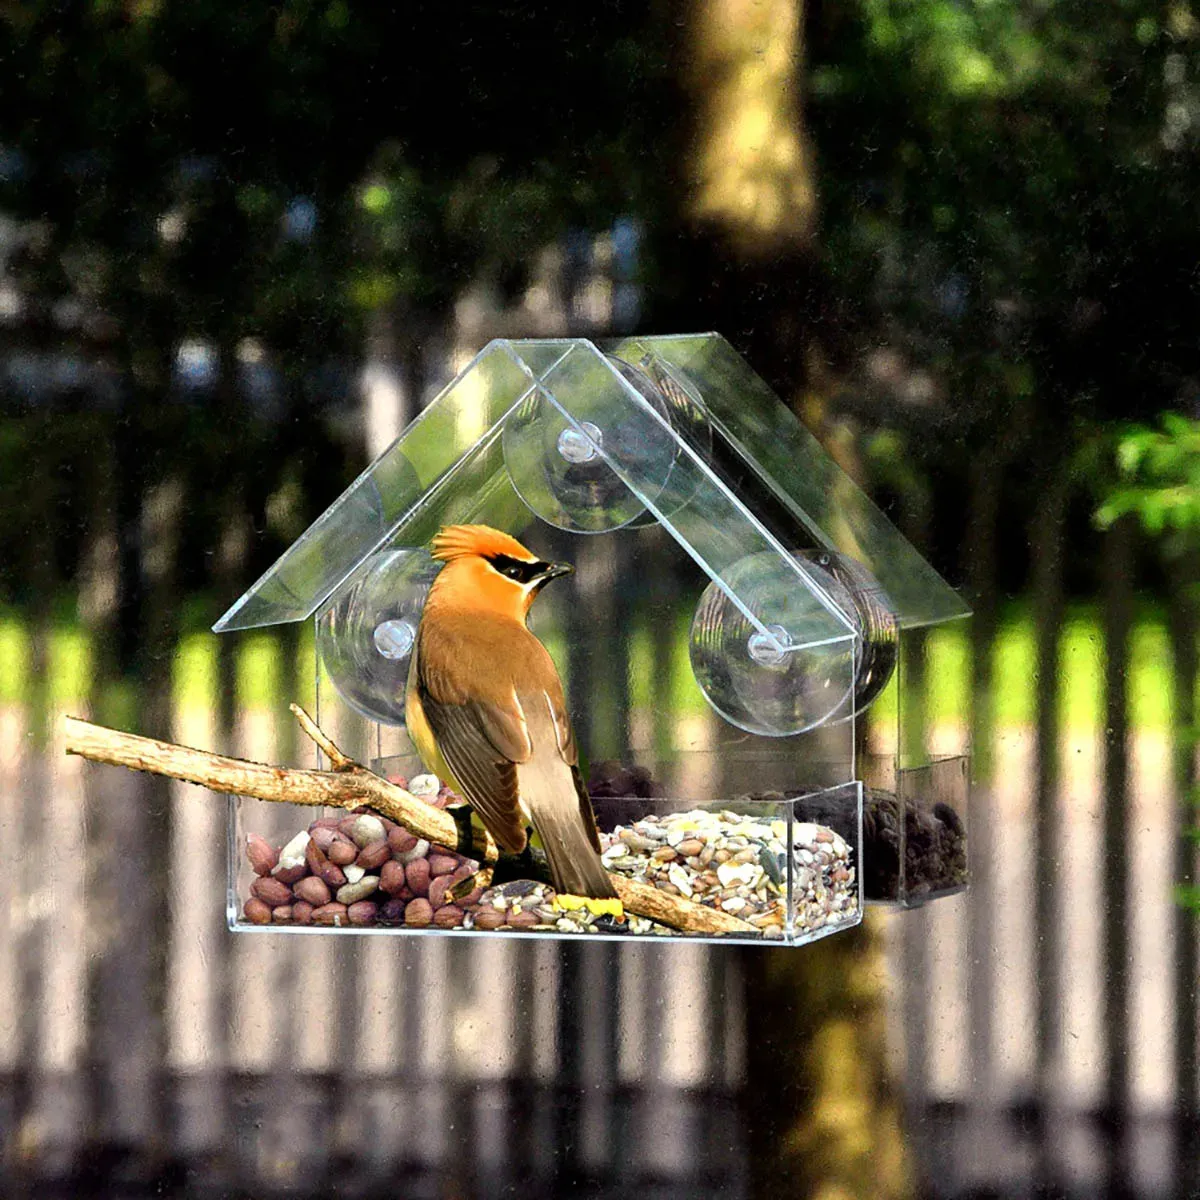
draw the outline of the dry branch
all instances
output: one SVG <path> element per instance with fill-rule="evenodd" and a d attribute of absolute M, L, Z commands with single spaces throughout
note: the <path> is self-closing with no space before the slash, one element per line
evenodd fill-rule
<path fill-rule="evenodd" d="M 213 791 L 274 802 L 354 809 L 364 805 L 401 825 L 420 838 L 455 848 L 483 863 L 495 863 L 500 856 L 495 841 L 473 822 L 470 845 L 460 845 L 459 827 L 451 815 L 423 801 L 347 757 L 298 705 L 291 706 L 298 720 L 335 766 L 328 771 L 278 767 L 220 755 L 112 729 L 72 717 L 64 717 L 65 751 L 93 761 L 164 776 L 206 787 Z M 686 932 L 757 934 L 753 926 L 731 915 L 612 872 L 610 877 L 627 911 Z"/>
<path fill-rule="evenodd" d="M 72 717 L 65 717 L 66 752 L 100 762 L 178 779 L 220 792 L 274 802 L 353 809 L 365 805 L 409 829 L 416 836 L 444 845 L 457 846 L 459 833 L 452 817 L 340 754 L 332 760 L 343 764 L 331 771 L 284 768 L 229 757 L 110 729 Z M 499 852 L 492 838 L 480 829 L 473 828 L 473 843 L 462 851 L 481 861 L 496 861 Z"/>

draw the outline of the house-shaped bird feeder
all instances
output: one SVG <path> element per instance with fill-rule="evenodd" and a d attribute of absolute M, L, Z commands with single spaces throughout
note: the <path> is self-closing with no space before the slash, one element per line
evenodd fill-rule
<path fill-rule="evenodd" d="M 697 935 L 629 911 L 625 921 L 557 907 L 546 879 L 514 878 L 466 891 L 475 864 L 400 829 L 388 830 L 386 858 L 375 825 L 244 799 L 232 805 L 229 913 L 234 928 L 250 928 L 245 906 L 257 885 L 287 916 L 262 928 L 383 932 L 430 930 L 639 937 L 708 936 L 795 945 L 858 923 L 864 900 L 910 905 L 965 886 L 967 765 L 963 715 L 925 704 L 931 631 L 970 615 L 961 600 L 722 337 L 705 334 L 633 339 L 601 347 L 585 339 L 492 341 L 217 624 L 219 633 L 310 620 L 315 622 L 318 721 L 349 754 L 435 804 L 455 803 L 446 782 L 426 773 L 405 727 L 405 683 L 426 595 L 441 566 L 428 551 L 432 537 L 447 524 L 484 524 L 509 533 L 543 560 L 573 564 L 574 573 L 549 584 L 532 607 L 528 627 L 546 645 L 560 674 L 609 872 L 737 919 L 727 931 Z M 247 838 L 292 891 L 287 905 L 247 862 Z M 307 843 L 317 842 L 341 870 L 309 881 Z"/>

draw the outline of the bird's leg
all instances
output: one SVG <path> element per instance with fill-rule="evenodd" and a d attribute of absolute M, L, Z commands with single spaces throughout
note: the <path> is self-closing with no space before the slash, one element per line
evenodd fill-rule
<path fill-rule="evenodd" d="M 495 866 L 493 885 L 520 879 L 528 879 L 548 883 L 550 879 L 548 866 L 543 855 L 527 844 L 524 850 L 515 855 L 502 853 Z"/>
<path fill-rule="evenodd" d="M 470 804 L 464 802 L 447 806 L 444 811 L 454 819 L 457 830 L 457 844 L 455 848 L 458 853 L 470 856 L 474 840 L 472 825 L 473 810 Z"/>

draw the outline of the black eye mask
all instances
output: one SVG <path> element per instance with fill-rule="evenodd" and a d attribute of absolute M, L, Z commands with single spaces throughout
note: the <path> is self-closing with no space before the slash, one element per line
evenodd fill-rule
<path fill-rule="evenodd" d="M 518 559 L 507 555 L 500 554 L 489 557 L 488 560 L 497 572 L 521 584 L 527 584 L 542 575 L 550 569 L 551 564 L 543 561 L 529 561 Z"/>

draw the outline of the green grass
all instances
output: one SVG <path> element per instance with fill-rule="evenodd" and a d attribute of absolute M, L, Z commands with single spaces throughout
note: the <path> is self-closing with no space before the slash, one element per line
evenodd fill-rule
<path fill-rule="evenodd" d="M 929 717 L 933 722 L 954 720 L 968 711 L 970 684 L 970 649 L 967 625 L 961 621 L 931 631 L 928 647 L 928 677 L 935 685 L 929 695 L 928 709 Z"/>
<path fill-rule="evenodd" d="M 14 617 L 0 618 L 0 703 L 9 704 L 22 703 L 26 697 L 29 653 L 29 638 L 22 624 Z"/>
<path fill-rule="evenodd" d="M 1145 622 L 1136 626 L 1132 634 L 1130 648 L 1129 699 L 1131 722 L 1136 729 L 1164 731 L 1170 728 L 1172 721 L 1172 659 L 1167 630 L 1160 622 Z"/>
<path fill-rule="evenodd" d="M 279 639 L 270 633 L 256 632 L 245 636 L 237 657 L 235 692 L 238 707 L 252 709 L 271 708 L 282 700 L 280 685 L 283 664 Z"/>
<path fill-rule="evenodd" d="M 1025 725 L 1033 722 L 1036 667 L 1034 631 L 1030 623 L 1003 626 L 998 632 L 993 651 L 993 697 L 995 720 L 998 725 Z M 934 687 L 941 686 L 940 681 L 934 679 Z"/>
<path fill-rule="evenodd" d="M 48 646 L 49 698 L 53 707 L 64 708 L 76 703 L 87 694 L 91 673 L 92 651 L 90 638 L 81 629 L 68 627 L 53 630 Z"/>
<path fill-rule="evenodd" d="M 1103 694 L 1105 663 L 1104 642 L 1099 623 L 1093 614 L 1072 615 L 1064 625 L 1059 648 L 1059 722 L 1064 730 L 1088 730 L 1098 728 L 1103 720 L 1104 699 Z"/>
<path fill-rule="evenodd" d="M 217 635 L 209 633 L 191 633 L 183 637 L 173 664 L 172 684 L 176 707 L 189 710 L 211 708 L 216 705 L 218 685 L 218 656 Z"/>

